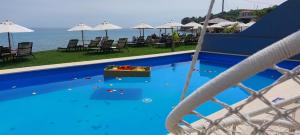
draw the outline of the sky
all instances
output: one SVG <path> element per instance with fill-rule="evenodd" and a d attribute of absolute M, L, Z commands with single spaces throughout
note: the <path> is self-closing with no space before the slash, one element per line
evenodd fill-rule
<path fill-rule="evenodd" d="M 171 21 L 175 21 L 180 22 L 182 18 L 194 16 L 205 16 L 210 0 L 1 0 L 0 9 L 0 21 L 9 20 L 21 25 L 33 28 L 42 27 L 49 27 L 65 28 L 70 27 L 79 23 L 85 23 L 94 26 L 104 21 L 108 21 L 123 27 L 131 27 L 139 23 L 145 22 L 155 26 Z M 231 9 L 258 9 L 275 5 L 279 5 L 287 0 L 225 0 L 225 10 L 227 11 Z M 216 0 L 214 7 L 213 13 L 217 13 L 221 11 L 221 4 L 222 0 Z"/>

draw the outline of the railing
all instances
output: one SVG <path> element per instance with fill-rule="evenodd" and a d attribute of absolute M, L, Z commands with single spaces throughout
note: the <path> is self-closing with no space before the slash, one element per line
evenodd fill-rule
<path fill-rule="evenodd" d="M 266 98 L 266 94 L 273 91 L 272 90 L 276 87 L 288 81 L 294 81 L 298 85 L 300 85 L 300 77 L 298 76 L 300 72 L 300 65 L 291 70 L 285 69 L 274 65 L 300 53 L 300 31 L 298 31 L 258 52 L 222 73 L 207 83 L 196 90 L 176 106 L 169 115 L 166 122 L 166 126 L 169 132 L 179 135 L 194 133 L 203 134 L 274 134 L 296 134 L 296 130 L 300 130 L 300 125 L 295 116 L 296 112 L 299 108 L 300 95 L 295 94 L 291 99 L 286 99 L 282 102 L 278 104 L 274 104 L 270 99 Z M 282 74 L 281 77 L 270 85 L 258 91 L 253 90 L 242 84 L 241 82 L 249 77 L 269 68 L 276 70 Z M 233 86 L 237 86 L 251 95 L 243 102 L 233 107 L 217 99 L 215 96 Z M 221 117 L 214 119 L 203 115 L 196 111 L 196 109 L 208 101 L 212 101 L 222 106 L 226 111 Z M 240 111 L 255 101 L 260 101 L 259 106 L 266 106 L 263 108 L 245 112 Z M 199 119 L 192 124 L 187 122 L 183 119 L 187 115 L 196 115 Z M 293 87 L 291 88 L 295 91 L 300 91 L 299 86 L 298 89 Z"/>

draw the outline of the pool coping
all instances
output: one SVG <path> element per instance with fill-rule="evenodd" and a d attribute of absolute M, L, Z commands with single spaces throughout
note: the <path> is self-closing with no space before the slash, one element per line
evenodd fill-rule
<path fill-rule="evenodd" d="M 187 51 L 171 52 L 167 53 L 163 53 L 146 55 L 135 56 L 125 57 L 115 58 L 96 60 L 83 61 L 77 62 L 73 62 L 56 64 L 44 65 L 39 66 L 35 66 L 16 68 L 0 70 L 0 75 L 10 74 L 26 72 L 30 72 L 34 71 L 45 70 L 54 69 L 71 67 L 82 66 L 87 65 L 100 64 L 112 62 L 116 62 L 130 60 L 135 60 L 139 59 L 152 58 L 166 56 L 176 55 L 181 54 L 185 54 L 192 53 L 195 51 L 193 50 L 189 50 Z"/>

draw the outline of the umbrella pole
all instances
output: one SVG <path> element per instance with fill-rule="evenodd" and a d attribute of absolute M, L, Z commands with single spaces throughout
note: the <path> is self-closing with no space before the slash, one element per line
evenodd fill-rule
<path fill-rule="evenodd" d="M 192 35 L 194 35 L 194 28 L 192 28 Z"/>
<path fill-rule="evenodd" d="M 139 37 L 141 37 L 141 29 L 139 29 Z"/>
<path fill-rule="evenodd" d="M 81 33 L 83 46 L 85 45 L 84 42 L 84 33 L 82 29 Z"/>
<path fill-rule="evenodd" d="M 142 29 L 143 31 L 143 37 L 144 35 L 144 29 Z"/>
<path fill-rule="evenodd" d="M 161 31 L 163 30 L 159 29 L 159 36 L 161 36 Z"/>
<path fill-rule="evenodd" d="M 108 37 L 108 33 L 106 29 L 105 31 L 107 39 Z"/>
<path fill-rule="evenodd" d="M 166 29 L 165 27 L 165 29 L 165 36 L 167 32 Z"/>
<path fill-rule="evenodd" d="M 9 31 L 7 34 L 8 34 L 8 38 L 9 48 L 11 51 L 11 39 Z"/>

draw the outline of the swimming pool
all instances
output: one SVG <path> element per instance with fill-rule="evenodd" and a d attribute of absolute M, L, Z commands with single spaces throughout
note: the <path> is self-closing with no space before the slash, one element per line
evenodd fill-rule
<path fill-rule="evenodd" d="M 134 60 L 116 62 L 55 69 L 4 75 L 0 75 L 0 134 L 7 135 L 42 135 L 65 134 L 80 135 L 84 134 L 89 135 L 117 135 L 121 134 L 140 135 L 149 135 L 166 134 L 165 123 L 166 117 L 171 110 L 173 106 L 177 104 L 185 81 L 187 72 L 190 65 L 191 53 L 177 55 Z M 201 54 L 201 64 L 198 63 L 194 72 L 189 91 L 190 92 L 244 58 L 240 56 L 234 56 L 206 53 Z M 152 66 L 151 78 L 104 78 L 102 75 L 104 66 L 112 64 L 124 64 Z M 271 83 L 279 74 L 274 71 L 265 71 L 243 82 L 247 85 L 255 89 L 261 88 Z M 238 87 L 234 87 L 216 96 L 221 100 L 227 103 L 232 104 L 241 100 L 247 97 L 247 93 L 243 92 Z M 207 115 L 217 111 L 220 107 L 211 103 L 207 103 L 199 109 L 201 113 Z M 291 68 L 299 64 L 296 62 L 283 62 L 281 66 Z"/>

